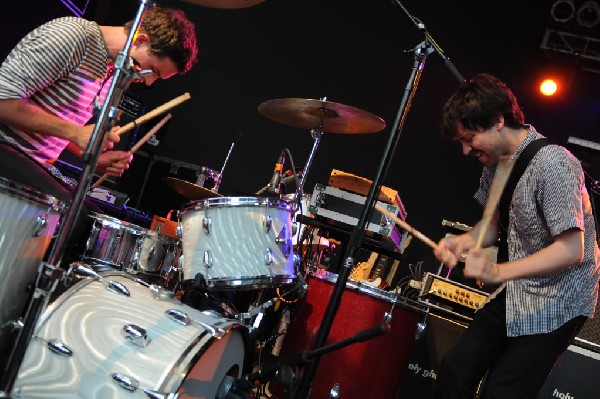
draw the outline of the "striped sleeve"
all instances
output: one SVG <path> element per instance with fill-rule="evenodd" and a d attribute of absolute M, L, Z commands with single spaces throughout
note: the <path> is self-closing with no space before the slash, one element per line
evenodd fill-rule
<path fill-rule="evenodd" d="M 20 41 L 6 59 L 0 68 L 0 99 L 28 98 L 35 93 L 49 86 L 56 81 L 64 77 L 71 71 L 77 68 L 82 61 L 86 45 L 86 30 L 72 18 L 62 18 L 40 26 Z M 70 43 L 70 46 L 61 45 L 61 43 Z"/>

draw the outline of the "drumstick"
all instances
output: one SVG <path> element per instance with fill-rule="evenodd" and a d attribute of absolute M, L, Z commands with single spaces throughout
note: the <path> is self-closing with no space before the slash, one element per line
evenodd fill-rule
<path fill-rule="evenodd" d="M 133 154 L 154 135 L 155 135 L 158 130 L 173 116 L 170 112 L 141 138 L 131 149 L 129 153 Z M 108 176 L 106 173 L 100 177 L 91 187 L 93 189 L 99 186 Z"/>
<path fill-rule="evenodd" d="M 120 135 L 134 128 L 138 125 L 144 123 L 153 118 L 161 114 L 190 99 L 191 95 L 187 92 L 182 95 L 175 98 L 145 114 L 131 122 L 118 129 L 116 133 Z"/>
<path fill-rule="evenodd" d="M 163 127 L 166 122 L 172 118 L 172 114 L 170 113 L 169 113 L 151 129 L 131 148 L 129 152 L 133 154 L 134 153 L 153 136 Z"/>
<path fill-rule="evenodd" d="M 508 156 L 501 156 L 495 171 L 494 177 L 489 191 L 488 198 L 482 218 L 482 222 L 474 249 L 478 249 L 481 248 L 482 242 L 498 205 L 514 163 Z"/>
<path fill-rule="evenodd" d="M 437 248 L 437 244 L 419 231 L 415 229 L 407 223 L 402 220 L 392 213 L 385 209 L 381 206 L 379 204 L 375 204 L 375 208 L 384 215 L 393 220 L 397 224 L 414 236 L 429 246 L 433 249 Z"/>

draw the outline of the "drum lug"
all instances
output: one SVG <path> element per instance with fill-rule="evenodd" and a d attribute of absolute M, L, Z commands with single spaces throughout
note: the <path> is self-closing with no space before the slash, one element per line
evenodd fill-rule
<path fill-rule="evenodd" d="M 126 296 L 130 296 L 130 293 L 126 286 L 119 282 L 112 280 L 108 280 L 107 283 L 107 290 L 114 293 L 119 294 Z"/>
<path fill-rule="evenodd" d="M 328 398 L 330 399 L 335 398 L 339 398 L 340 396 L 340 388 L 339 384 L 335 384 L 331 390 L 330 391 Z"/>
<path fill-rule="evenodd" d="M 263 224 L 265 231 L 265 233 L 269 233 L 272 227 L 273 220 L 272 216 L 268 215 L 263 215 Z"/>
<path fill-rule="evenodd" d="M 383 323 L 386 325 L 391 325 L 392 319 L 393 317 L 391 312 L 385 312 L 384 314 L 384 318 Z"/>
<path fill-rule="evenodd" d="M 203 262 L 206 267 L 212 267 L 213 261 L 213 259 L 209 251 L 208 250 L 204 252 L 203 258 Z"/>
<path fill-rule="evenodd" d="M 422 322 L 418 322 L 420 323 L 417 323 L 417 328 L 415 334 L 415 339 L 420 339 L 423 335 L 426 329 L 426 323 Z"/>
<path fill-rule="evenodd" d="M 47 340 L 42 338 L 36 335 L 35 338 L 41 341 L 46 343 L 48 349 L 54 353 L 67 357 L 71 357 L 73 355 L 73 351 L 61 341 L 54 339 Z"/>
<path fill-rule="evenodd" d="M 188 314 L 182 311 L 175 309 L 170 309 L 166 311 L 165 312 L 169 318 L 170 318 L 174 321 L 185 326 L 191 325 L 192 321 Z"/>
<path fill-rule="evenodd" d="M 41 216 L 39 214 L 35 223 L 33 234 L 33 237 L 39 237 L 47 227 L 48 223 L 46 218 Z"/>
<path fill-rule="evenodd" d="M 294 221 L 292 223 L 292 236 L 295 236 L 297 234 L 298 230 L 298 222 Z"/>
<path fill-rule="evenodd" d="M 177 399 L 180 395 L 177 393 L 162 393 L 152 390 L 147 389 L 139 385 L 138 381 L 132 377 L 119 373 L 113 373 L 111 376 L 114 381 L 121 387 L 129 392 L 133 392 L 137 390 L 140 390 L 146 394 L 148 398 L 155 399 Z"/>
<path fill-rule="evenodd" d="M 205 233 L 205 234 L 209 235 L 212 224 L 212 218 L 210 217 L 204 217 L 202 221 L 202 226 Z"/>
<path fill-rule="evenodd" d="M 123 326 L 122 333 L 125 339 L 137 346 L 144 348 L 148 346 L 151 342 L 151 338 L 147 334 L 146 330 L 139 326 L 132 324 L 127 324 Z"/>
<path fill-rule="evenodd" d="M 116 294 L 120 294 L 126 296 L 130 296 L 130 292 L 125 285 L 119 282 L 112 280 L 107 280 L 101 276 L 92 269 L 81 263 L 77 263 L 74 268 L 74 272 L 79 275 L 91 277 L 97 279 L 102 282 L 106 286 L 107 290 Z M 73 263 L 71 266 L 73 267 Z"/>
<path fill-rule="evenodd" d="M 273 251 L 269 248 L 267 248 L 265 254 L 265 262 L 267 266 L 272 264 L 274 261 Z"/>
<path fill-rule="evenodd" d="M 177 309 L 170 309 L 165 311 L 165 314 L 172 320 L 180 324 L 187 326 L 194 324 L 198 325 L 211 333 L 212 336 L 218 339 L 222 338 L 226 332 L 220 328 L 215 328 L 208 324 L 200 321 L 194 320 L 186 313 Z"/>
<path fill-rule="evenodd" d="M 291 238 L 286 238 L 286 227 L 284 226 L 277 238 L 275 240 L 276 243 L 280 248 L 282 252 L 286 257 L 286 259 L 289 258 L 292 248 Z"/>
<path fill-rule="evenodd" d="M 299 267 L 300 266 L 302 261 L 302 257 L 298 254 L 296 254 L 294 253 L 293 257 L 293 261 L 295 268 Z"/>

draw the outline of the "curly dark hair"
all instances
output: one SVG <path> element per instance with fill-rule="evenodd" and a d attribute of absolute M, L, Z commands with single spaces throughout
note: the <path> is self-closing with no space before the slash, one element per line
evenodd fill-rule
<path fill-rule="evenodd" d="M 183 11 L 168 8 L 156 7 L 151 7 L 144 12 L 140 30 L 148 35 L 150 40 L 150 53 L 159 57 L 167 57 L 175 63 L 180 74 L 188 72 L 197 60 L 197 55 L 198 51 L 194 24 L 188 20 Z M 133 21 L 129 21 L 123 25 L 128 33 Z"/>
<path fill-rule="evenodd" d="M 486 73 L 481 73 L 464 82 L 456 93 L 449 98 L 443 107 L 441 127 L 442 135 L 447 138 L 454 138 L 458 133 L 457 129 L 459 122 L 465 128 L 471 130 L 486 130 L 492 127 L 502 115 L 505 125 L 512 128 L 519 128 L 524 126 L 524 116 L 523 112 L 510 88 L 496 77 Z"/>

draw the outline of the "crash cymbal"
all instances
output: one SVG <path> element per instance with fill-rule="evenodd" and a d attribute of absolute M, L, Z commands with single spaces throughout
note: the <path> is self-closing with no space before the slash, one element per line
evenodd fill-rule
<path fill-rule="evenodd" d="M 384 120 L 373 114 L 355 107 L 327 101 L 312 99 L 289 98 L 269 100 L 260 104 L 258 108 L 259 112 L 270 119 L 283 124 L 309 130 L 320 128 L 322 132 L 348 134 L 371 133 L 381 131 L 386 125 Z"/>
<path fill-rule="evenodd" d="M 181 195 L 190 200 L 199 200 L 209 198 L 218 197 L 222 197 L 222 195 L 215 191 L 208 189 L 187 181 L 171 177 L 163 177 L 162 180 L 172 189 Z"/>
<path fill-rule="evenodd" d="M 205 7 L 227 9 L 232 9 L 245 8 L 254 6 L 263 2 L 265 0 L 183 0 L 183 1 L 197 5 Z"/>

